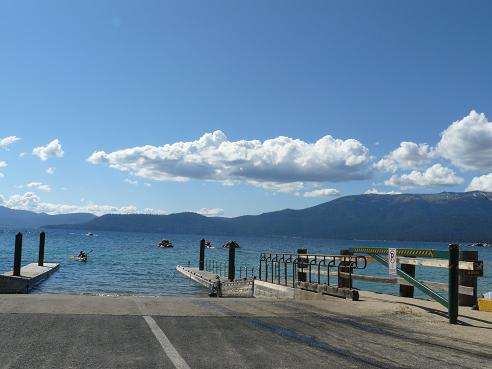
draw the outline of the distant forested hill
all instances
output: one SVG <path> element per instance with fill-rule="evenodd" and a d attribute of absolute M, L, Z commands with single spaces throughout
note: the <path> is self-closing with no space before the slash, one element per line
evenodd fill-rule
<path fill-rule="evenodd" d="M 64 214 L 58 215 L 50 215 L 43 213 L 39 213 L 23 210 L 16 210 L 1 206 L 0 207 L 0 226 L 23 228 L 36 228 L 44 225 L 61 224 L 59 223 L 68 224 L 77 224 L 87 222 L 96 218 L 96 216 L 92 214 L 84 213 Z"/>
<path fill-rule="evenodd" d="M 170 233 L 183 233 L 203 235 L 274 235 L 342 239 L 403 240 L 426 241 L 492 241 L 492 193 L 474 191 L 463 193 L 381 195 L 359 195 L 342 197 L 332 201 L 301 210 L 292 210 L 288 209 L 254 216 L 242 216 L 234 218 L 207 217 L 193 213 L 182 213 L 166 215 L 105 215 L 77 225 L 67 224 L 52 226 L 54 228 L 76 228 L 94 231 L 101 230 L 155 232 L 163 234 Z"/>

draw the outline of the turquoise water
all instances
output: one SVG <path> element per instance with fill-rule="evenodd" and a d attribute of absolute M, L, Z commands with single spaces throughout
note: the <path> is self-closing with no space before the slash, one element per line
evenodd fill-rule
<path fill-rule="evenodd" d="M 60 269 L 32 292 L 35 293 L 62 293 L 77 294 L 86 293 L 104 295 L 206 295 L 207 291 L 202 287 L 178 274 L 175 270 L 176 264 L 187 265 L 188 261 L 193 265 L 197 266 L 200 235 L 151 234 L 124 232 L 101 232 L 90 237 L 79 231 L 61 230 L 48 230 L 46 234 L 46 242 L 45 261 L 61 263 Z M 241 245 L 237 252 L 237 265 L 258 266 L 259 254 L 266 251 L 294 252 L 299 248 L 307 248 L 310 253 L 338 254 L 341 249 L 364 246 L 375 247 L 401 247 L 447 249 L 447 243 L 324 240 L 320 239 L 287 238 L 277 237 L 233 237 Z M 37 261 L 39 230 L 35 229 L 16 230 L 4 229 L 0 231 L 0 272 L 12 270 L 15 233 L 19 231 L 23 233 L 23 248 L 22 265 Z M 479 250 L 479 258 L 485 261 L 485 277 L 479 279 L 479 294 L 492 290 L 492 248 L 466 248 L 462 250 Z M 231 237 L 206 236 L 216 248 L 206 250 L 207 259 L 227 260 L 228 250 L 221 247 Z M 447 270 L 442 268 L 429 268 L 417 267 L 416 273 L 419 279 L 447 282 Z M 356 282 L 355 287 L 381 292 L 398 294 L 398 286 L 394 285 Z M 387 271 L 377 263 L 370 263 L 363 273 L 373 275 L 387 275 Z M 77 255 L 80 250 L 91 251 L 88 263 L 82 263 L 70 260 L 70 255 Z M 157 247 L 157 242 L 163 238 L 171 240 L 175 247 L 167 249 Z"/>

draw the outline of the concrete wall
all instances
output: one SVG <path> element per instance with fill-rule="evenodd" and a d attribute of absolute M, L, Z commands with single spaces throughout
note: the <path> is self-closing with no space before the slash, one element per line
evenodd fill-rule
<path fill-rule="evenodd" d="M 254 292 L 253 296 L 256 298 L 273 298 L 284 299 L 307 300 L 330 300 L 331 297 L 321 292 L 317 292 L 306 290 L 299 288 L 294 288 L 270 283 L 265 281 L 255 280 L 254 283 Z"/>
<path fill-rule="evenodd" d="M 29 289 L 29 282 L 26 278 L 20 277 L 16 277 L 0 275 L 0 294 L 23 294 L 28 293 Z"/>
<path fill-rule="evenodd" d="M 229 282 L 223 282 L 221 285 L 221 290 L 222 294 L 221 297 L 244 297 L 249 298 L 253 297 L 253 284 L 254 286 L 253 280 L 239 280 L 241 281 Z"/>
<path fill-rule="evenodd" d="M 253 296 L 259 298 L 263 297 L 264 298 L 287 298 L 294 299 L 294 288 L 270 283 L 259 280 L 254 280 L 254 289 Z"/>

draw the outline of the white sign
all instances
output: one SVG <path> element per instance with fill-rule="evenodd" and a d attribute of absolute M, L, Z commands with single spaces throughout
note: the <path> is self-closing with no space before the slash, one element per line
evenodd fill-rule
<path fill-rule="evenodd" d="M 389 274 L 393 274 L 396 275 L 397 273 L 396 269 L 397 267 L 397 252 L 395 248 L 389 248 L 388 251 L 388 264 Z"/>

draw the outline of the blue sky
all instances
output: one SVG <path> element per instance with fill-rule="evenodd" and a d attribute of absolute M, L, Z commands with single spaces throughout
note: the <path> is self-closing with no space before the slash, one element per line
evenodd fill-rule
<path fill-rule="evenodd" d="M 119 1 L 2 1 L 0 13 L 0 139 L 16 136 L 0 145 L 0 202 L 7 206 L 38 211 L 151 212 L 199 211 L 228 216 L 310 206 L 344 195 L 372 192 L 430 192 L 492 189 L 492 122 L 491 75 L 492 56 L 489 2 L 417 1 L 408 2 L 376 1 Z"/>

